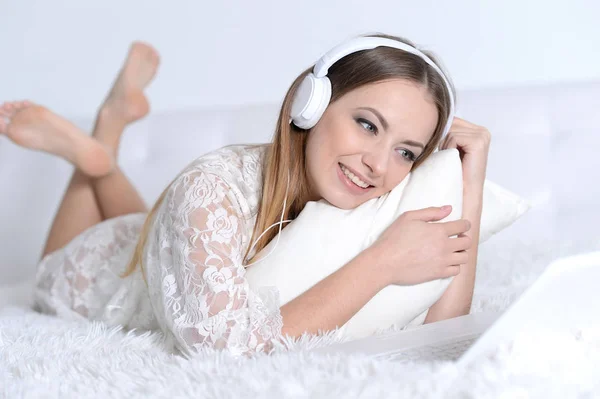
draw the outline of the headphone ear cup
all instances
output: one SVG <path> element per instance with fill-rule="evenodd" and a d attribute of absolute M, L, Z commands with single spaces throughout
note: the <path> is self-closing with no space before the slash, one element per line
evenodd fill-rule
<path fill-rule="evenodd" d="M 312 128 L 318 122 L 328 105 L 331 97 L 331 82 L 326 76 L 321 78 L 315 77 L 313 73 L 309 73 L 304 79 L 296 91 L 291 110 L 291 121 L 298 127 L 304 129 Z"/>

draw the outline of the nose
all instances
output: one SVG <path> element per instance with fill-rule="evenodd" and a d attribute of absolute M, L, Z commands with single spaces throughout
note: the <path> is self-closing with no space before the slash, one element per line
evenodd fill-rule
<path fill-rule="evenodd" d="M 375 180 L 380 178 L 385 175 L 389 159 L 389 151 L 383 146 L 379 145 L 377 146 L 373 146 L 365 151 L 363 155 L 363 162 L 371 171 L 371 177 Z"/>

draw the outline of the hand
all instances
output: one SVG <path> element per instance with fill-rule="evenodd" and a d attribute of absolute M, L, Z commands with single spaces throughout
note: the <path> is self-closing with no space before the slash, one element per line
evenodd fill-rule
<path fill-rule="evenodd" d="M 451 148 L 458 148 L 461 157 L 463 172 L 463 178 L 465 185 L 476 185 L 482 188 L 485 180 L 489 148 L 491 140 L 491 134 L 485 127 L 479 126 L 457 117 L 455 117 L 447 135 L 442 141 L 439 146 L 440 150 Z"/>
<path fill-rule="evenodd" d="M 432 207 L 403 213 L 393 222 L 369 248 L 374 260 L 387 281 L 391 284 L 404 285 L 412 285 L 429 281 L 458 275 L 460 271 L 460 265 L 468 263 L 468 255 L 465 251 L 471 246 L 471 237 L 461 235 L 470 229 L 470 222 L 464 219 L 449 222 L 427 223 L 443 219 L 451 213 L 451 207 L 445 210 L 440 207 Z"/>

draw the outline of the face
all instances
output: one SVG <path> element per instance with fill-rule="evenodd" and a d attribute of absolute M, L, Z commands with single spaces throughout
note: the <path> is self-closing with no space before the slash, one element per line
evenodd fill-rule
<path fill-rule="evenodd" d="M 437 110 L 429 93 L 422 86 L 403 79 L 394 79 L 362 86 L 346 94 L 330 104 L 317 124 L 310 130 L 306 146 L 306 168 L 311 191 L 311 201 L 325 200 L 338 208 L 352 209 L 373 198 L 378 197 L 392 190 L 408 175 L 414 163 L 432 136 L 438 120 Z"/>

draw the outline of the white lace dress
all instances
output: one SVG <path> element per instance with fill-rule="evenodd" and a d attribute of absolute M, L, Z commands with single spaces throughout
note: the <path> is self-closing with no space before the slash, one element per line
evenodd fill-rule
<path fill-rule="evenodd" d="M 71 319 L 99 320 L 111 325 L 122 325 L 129 329 L 162 330 L 169 341 L 185 356 L 207 347 L 226 349 L 237 355 L 270 350 L 274 340 L 281 336 L 282 318 L 279 309 L 279 294 L 275 287 L 267 287 L 251 290 L 245 277 L 243 258 L 255 223 L 261 187 L 262 161 L 266 153 L 267 146 L 236 145 L 225 147 L 201 156 L 185 168 L 170 187 L 156 214 L 144 250 L 144 264 L 148 286 L 144 281 L 139 266 L 133 274 L 123 279 L 119 277 L 125 270 L 138 239 L 146 213 L 131 214 L 107 220 L 84 231 L 64 247 L 45 256 L 39 264 L 36 277 L 35 306 L 39 311 Z"/>

